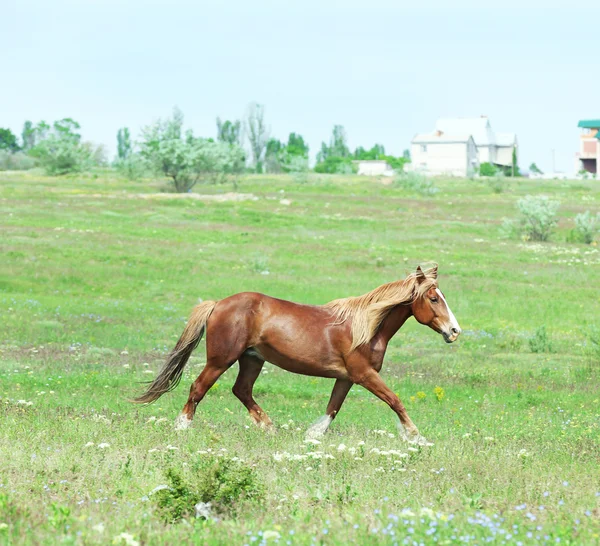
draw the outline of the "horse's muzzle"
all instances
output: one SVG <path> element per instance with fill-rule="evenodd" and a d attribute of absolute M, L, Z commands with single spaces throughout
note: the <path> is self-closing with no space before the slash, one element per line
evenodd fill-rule
<path fill-rule="evenodd" d="M 453 343 L 459 336 L 461 332 L 460 328 L 452 327 L 448 332 L 444 331 L 442 333 L 444 339 L 446 343 Z"/>

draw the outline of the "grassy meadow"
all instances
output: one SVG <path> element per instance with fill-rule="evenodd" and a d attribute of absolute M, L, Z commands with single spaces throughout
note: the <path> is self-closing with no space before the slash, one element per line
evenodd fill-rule
<path fill-rule="evenodd" d="M 32 173 L 0 173 L 0 544 L 328 544 L 599 544 L 600 536 L 600 246 L 567 243 L 576 213 L 600 210 L 600 185 L 593 181 L 514 181 L 500 194 L 484 181 L 457 179 L 435 179 L 436 194 L 364 178 L 320 176 L 303 183 L 286 176 L 252 176 L 241 181 L 237 194 L 228 186 L 198 186 L 191 195 L 164 194 L 165 182 L 126 181 L 109 172 L 56 179 Z M 381 373 L 433 447 L 412 449 L 398 439 L 392 410 L 359 386 L 354 388 L 320 445 L 304 441 L 304 431 L 323 414 L 334 381 L 293 375 L 267 364 L 256 385 L 255 397 L 277 426 L 273 435 L 253 426 L 244 407 L 231 392 L 238 365 L 228 371 L 202 401 L 190 430 L 175 432 L 173 422 L 187 398 L 188 387 L 205 363 L 204 341 L 194 353 L 179 387 L 147 408 L 129 402 L 155 374 L 182 331 L 188 314 L 199 299 L 219 299 L 240 291 L 256 291 L 313 305 L 364 292 L 404 275 L 425 261 L 439 262 L 440 285 L 464 332 L 454 345 L 446 345 L 440 336 L 411 319 L 391 342 Z M 516 201 L 526 195 L 544 194 L 560 201 L 559 223 L 551 242 L 537 243 L 501 237 L 503 217 L 517 217 Z M 195 518 L 190 499 L 212 500 L 210 518 Z"/>

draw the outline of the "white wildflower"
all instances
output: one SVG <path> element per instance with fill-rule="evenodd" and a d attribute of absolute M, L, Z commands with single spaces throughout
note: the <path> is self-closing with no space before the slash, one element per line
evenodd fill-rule
<path fill-rule="evenodd" d="M 110 444 L 105 442 L 98 444 L 97 448 L 98 447 L 100 449 L 104 449 L 110 447 Z"/>
<path fill-rule="evenodd" d="M 195 518 L 203 518 L 207 520 L 211 517 L 211 503 L 198 502 L 194 507 L 195 511 Z"/>
<path fill-rule="evenodd" d="M 139 541 L 135 540 L 132 534 L 124 532 L 114 537 L 112 543 L 118 545 L 124 543 L 128 546 L 139 546 Z"/>

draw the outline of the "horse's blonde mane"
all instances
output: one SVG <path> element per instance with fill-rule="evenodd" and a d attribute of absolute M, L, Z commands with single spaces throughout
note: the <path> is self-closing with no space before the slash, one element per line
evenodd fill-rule
<path fill-rule="evenodd" d="M 334 315 L 336 323 L 342 323 L 347 320 L 351 320 L 352 343 L 350 351 L 366 343 L 370 342 L 387 316 L 394 307 L 398 305 L 410 303 L 423 296 L 433 287 L 437 287 L 437 265 L 423 271 L 425 278 L 418 282 L 418 273 L 412 273 L 404 279 L 384 284 L 361 296 L 334 300 L 324 305 L 324 307 L 330 309 Z"/>

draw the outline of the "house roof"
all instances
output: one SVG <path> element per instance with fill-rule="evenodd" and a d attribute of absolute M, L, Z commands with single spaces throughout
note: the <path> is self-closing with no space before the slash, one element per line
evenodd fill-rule
<path fill-rule="evenodd" d="M 463 134 L 445 134 L 447 133 L 438 134 L 436 132 L 432 133 L 418 134 L 410 141 L 416 144 L 439 143 L 465 143 L 472 139 L 472 135 L 467 133 Z"/>
<path fill-rule="evenodd" d="M 496 133 L 495 138 L 497 146 L 504 147 L 516 146 L 516 134 L 512 133 Z"/>
<path fill-rule="evenodd" d="M 441 118 L 436 121 L 436 130 L 449 134 L 465 134 L 472 135 L 474 141 L 477 146 L 487 146 L 495 144 L 495 138 L 488 117 L 480 117 L 478 118 Z"/>
<path fill-rule="evenodd" d="M 580 120 L 578 124 L 578 127 L 583 128 L 600 128 L 600 119 L 588 119 L 586 120 Z"/>

